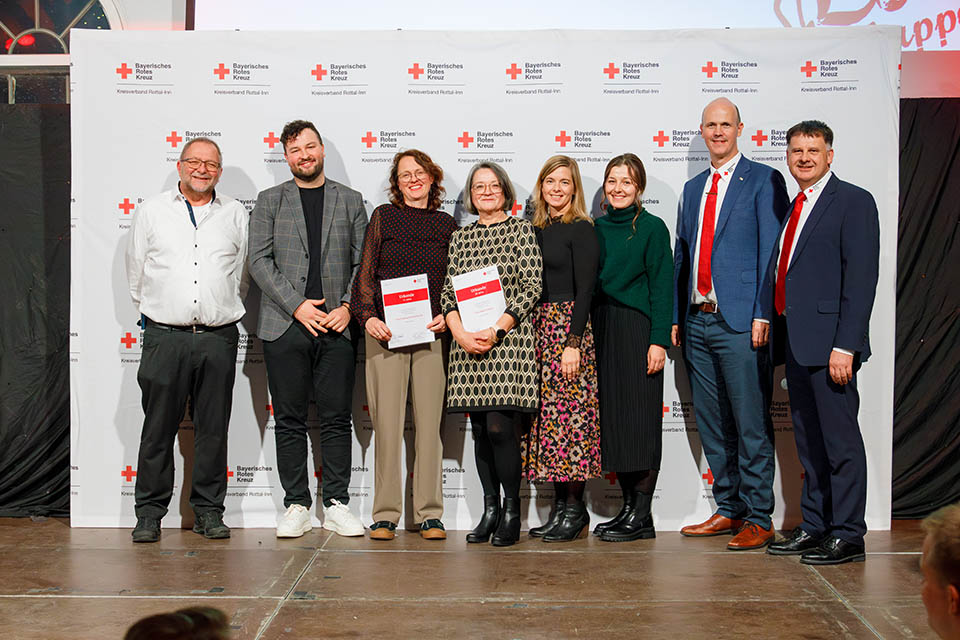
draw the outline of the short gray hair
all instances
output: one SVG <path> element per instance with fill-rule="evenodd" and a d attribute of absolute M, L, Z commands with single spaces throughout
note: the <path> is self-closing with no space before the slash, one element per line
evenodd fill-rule
<path fill-rule="evenodd" d="M 472 190 L 475 174 L 482 169 L 488 169 L 493 172 L 501 186 L 502 192 L 504 199 L 504 211 L 512 209 L 516 200 L 515 190 L 505 170 L 497 163 L 488 161 L 484 161 L 474 165 L 471 169 L 466 180 L 465 191 L 465 196 L 463 205 L 467 212 L 473 214 L 477 213 L 472 200 Z"/>
<path fill-rule="evenodd" d="M 182 150 L 179 158 L 180 162 L 184 160 L 190 147 L 196 143 L 207 143 L 213 145 L 217 151 L 219 160 L 222 166 L 222 153 L 218 144 L 212 139 L 205 137 L 196 137 L 187 141 Z"/>

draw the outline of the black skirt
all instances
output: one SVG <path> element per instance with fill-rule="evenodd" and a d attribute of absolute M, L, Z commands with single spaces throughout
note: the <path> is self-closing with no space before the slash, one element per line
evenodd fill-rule
<path fill-rule="evenodd" d="M 647 354 L 650 344 L 650 319 L 640 311 L 619 304 L 607 298 L 593 309 L 593 323 L 597 354 L 602 463 L 604 471 L 626 472 L 660 468 L 662 449 L 663 393 L 664 377 L 663 370 L 652 376 L 647 374 Z"/>

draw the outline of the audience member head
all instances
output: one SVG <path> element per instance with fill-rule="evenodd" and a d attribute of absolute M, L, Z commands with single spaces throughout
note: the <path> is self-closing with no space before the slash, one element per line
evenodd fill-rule
<path fill-rule="evenodd" d="M 191 607 L 178 610 L 174 612 L 154 615 L 141 619 L 128 629 L 123 640 L 228 640 L 231 636 L 228 618 L 222 611 L 211 607 Z"/>
<path fill-rule="evenodd" d="M 921 523 L 926 535 L 922 548 L 921 566 L 923 577 L 922 599 L 928 615 L 928 621 L 932 629 L 942 638 L 952 640 L 960 639 L 960 503 L 956 503 L 939 510 L 929 516 Z"/>

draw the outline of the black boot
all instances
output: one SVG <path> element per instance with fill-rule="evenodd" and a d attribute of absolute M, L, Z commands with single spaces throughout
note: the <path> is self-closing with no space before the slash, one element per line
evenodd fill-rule
<path fill-rule="evenodd" d="M 630 490 L 625 491 L 623 504 L 618 514 L 612 519 L 598 524 L 593 531 L 593 535 L 601 536 L 609 529 L 618 525 L 626 516 L 628 512 L 632 510 L 636 502 L 637 496 L 636 491 Z"/>
<path fill-rule="evenodd" d="M 542 537 L 546 534 L 550 533 L 560 522 L 563 516 L 564 509 L 566 505 L 566 500 L 555 500 L 554 508 L 549 517 L 548 521 L 541 526 L 529 529 L 529 535 L 532 537 Z"/>
<path fill-rule="evenodd" d="M 504 497 L 500 523 L 492 537 L 491 542 L 493 546 L 509 546 L 515 544 L 519 539 L 521 522 L 520 521 L 520 502 L 519 498 Z"/>
<path fill-rule="evenodd" d="M 500 515 L 500 499 L 499 495 L 484 495 L 484 510 L 479 523 L 466 537 L 466 542 L 471 543 L 478 543 L 487 542 L 493 532 L 496 530 Z"/>
<path fill-rule="evenodd" d="M 651 511 L 652 494 L 637 491 L 635 504 L 631 507 L 620 523 L 608 529 L 600 536 L 601 540 L 611 542 L 619 542 L 655 538 L 656 534 L 654 529 Z"/>
<path fill-rule="evenodd" d="M 543 542 L 566 542 L 574 540 L 586 534 L 589 530 L 589 516 L 584 502 L 572 502 L 567 504 L 562 516 L 560 523 L 548 533 L 543 536 Z"/>

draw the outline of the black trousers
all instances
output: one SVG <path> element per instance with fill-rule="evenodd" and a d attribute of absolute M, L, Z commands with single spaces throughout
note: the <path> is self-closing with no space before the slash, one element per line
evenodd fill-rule
<path fill-rule="evenodd" d="M 320 432 L 321 484 L 324 505 L 329 506 L 333 498 L 344 504 L 349 502 L 348 486 L 351 470 L 352 427 L 351 412 L 356 353 L 354 344 L 341 334 L 330 332 L 313 337 L 299 322 L 295 321 L 283 335 L 271 342 L 264 341 L 264 354 L 275 421 L 275 433 L 278 473 L 285 493 L 284 506 L 299 504 L 309 508 L 312 502 L 307 473 L 307 420 L 309 401 L 315 398 Z"/>
<path fill-rule="evenodd" d="M 200 333 L 187 332 L 161 327 L 148 322 L 145 332 L 138 377 L 145 417 L 141 434 L 135 490 L 136 516 L 160 519 L 167 513 L 174 482 L 173 448 L 188 397 L 192 398 L 192 416 L 194 424 L 194 454 L 190 503 L 196 514 L 212 511 L 223 512 L 227 485 L 227 434 L 232 405 L 238 343 L 238 330 L 236 324 Z"/>

